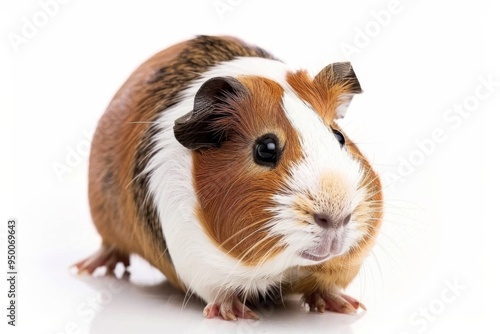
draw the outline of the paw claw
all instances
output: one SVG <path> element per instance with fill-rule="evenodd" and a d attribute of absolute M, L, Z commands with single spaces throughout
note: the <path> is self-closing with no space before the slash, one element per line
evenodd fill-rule
<path fill-rule="evenodd" d="M 205 308 L 203 312 L 204 316 L 210 319 L 215 317 L 220 316 L 225 320 L 237 320 L 237 318 L 246 319 L 252 319 L 257 320 L 259 319 L 258 315 L 240 301 L 238 297 L 231 297 L 220 302 L 216 302 L 208 304 Z"/>
<path fill-rule="evenodd" d="M 221 315 L 224 320 L 235 320 L 237 319 L 234 313 L 230 310 L 225 310 L 227 311 L 221 311 Z"/>
<path fill-rule="evenodd" d="M 318 294 L 315 299 L 315 304 L 316 308 L 319 313 L 324 313 L 326 308 L 326 304 L 324 299 Z"/>
<path fill-rule="evenodd" d="M 254 312 L 251 310 L 249 309 L 242 314 L 242 318 L 246 319 L 250 319 L 257 320 L 259 319 L 258 315 Z"/>
<path fill-rule="evenodd" d="M 204 309 L 203 311 L 203 315 L 209 319 L 211 319 L 217 317 L 219 314 L 219 307 L 216 305 L 212 304 L 208 304 Z"/>
<path fill-rule="evenodd" d="M 92 275 L 96 269 L 103 266 L 107 268 L 106 273 L 108 275 L 114 275 L 114 270 L 117 263 L 122 262 L 126 269 L 130 264 L 129 254 L 124 254 L 117 250 L 109 246 L 102 246 L 98 251 L 89 257 L 73 265 L 70 269 L 78 275 Z"/>
<path fill-rule="evenodd" d="M 334 292 L 324 292 L 326 293 L 315 292 L 309 295 L 306 295 L 304 301 L 309 305 L 310 311 L 315 310 L 320 313 L 324 313 L 325 310 L 346 314 L 355 314 L 359 308 L 366 310 L 365 305 L 355 299 L 351 297 L 338 292 L 332 291 Z"/>

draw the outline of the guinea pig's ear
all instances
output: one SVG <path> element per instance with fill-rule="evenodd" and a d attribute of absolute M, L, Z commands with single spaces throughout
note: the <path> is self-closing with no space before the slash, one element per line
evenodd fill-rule
<path fill-rule="evenodd" d="M 326 66 L 316 75 L 313 82 L 326 88 L 331 88 L 335 86 L 339 86 L 343 88 L 344 92 L 340 95 L 342 100 L 340 104 L 337 108 L 335 117 L 336 119 L 344 117 L 347 109 L 355 93 L 356 94 L 363 93 L 362 89 L 350 62 L 338 62 Z"/>
<path fill-rule="evenodd" d="M 176 139 L 185 147 L 192 150 L 219 146 L 226 138 L 228 129 L 222 126 L 224 118 L 230 117 L 234 111 L 230 104 L 236 98 L 249 93 L 245 86 L 235 78 L 231 77 L 215 77 L 206 81 L 200 88 L 195 96 L 193 110 L 175 121 L 173 130 Z"/>

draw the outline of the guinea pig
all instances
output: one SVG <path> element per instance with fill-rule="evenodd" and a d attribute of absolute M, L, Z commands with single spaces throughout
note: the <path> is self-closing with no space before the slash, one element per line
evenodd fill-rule
<path fill-rule="evenodd" d="M 136 70 L 115 95 L 98 124 L 92 143 L 89 166 L 89 202 L 93 221 L 103 241 L 99 252 L 75 265 L 78 271 L 92 274 L 97 267 L 106 266 L 111 272 L 119 261 L 128 267 L 130 254 L 138 254 L 163 273 L 171 284 L 188 294 L 196 295 L 205 302 L 204 315 L 209 318 L 258 318 L 249 302 L 276 291 L 281 295 L 301 294 L 311 311 L 353 313 L 364 304 L 342 292 L 355 277 L 372 246 L 382 221 L 382 190 L 379 178 L 366 159 L 337 123 L 344 115 L 354 95 L 363 91 L 349 62 L 329 64 L 314 76 L 303 70 L 293 70 L 267 52 L 233 37 L 198 36 L 170 47 L 149 59 Z"/>

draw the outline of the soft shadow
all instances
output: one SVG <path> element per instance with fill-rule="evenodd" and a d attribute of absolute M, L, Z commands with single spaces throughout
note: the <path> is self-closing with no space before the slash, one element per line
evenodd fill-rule
<path fill-rule="evenodd" d="M 80 281 L 95 289 L 99 306 L 90 324 L 90 333 L 161 333 L 170 332 L 181 333 L 185 332 L 194 333 L 254 333 L 259 332 L 282 333 L 307 332 L 332 332 L 349 334 L 353 332 L 349 325 L 363 317 L 364 311 L 354 316 L 331 313 L 320 314 L 313 312 L 309 313 L 301 307 L 299 297 L 292 297 L 277 305 L 267 302 L 262 302 L 253 308 L 259 316 L 260 320 L 248 320 L 226 321 L 219 319 L 205 319 L 202 314 L 204 304 L 194 297 L 186 302 L 184 294 L 177 290 L 165 280 L 154 284 L 144 284 L 131 281 L 126 276 L 120 279 L 111 276 L 97 277 L 79 277 Z"/>

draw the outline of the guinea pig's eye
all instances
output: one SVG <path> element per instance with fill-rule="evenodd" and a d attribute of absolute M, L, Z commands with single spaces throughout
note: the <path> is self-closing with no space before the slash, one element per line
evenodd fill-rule
<path fill-rule="evenodd" d="M 275 167 L 279 157 L 279 151 L 278 140 L 276 136 L 272 134 L 266 134 L 256 140 L 253 155 L 255 163 L 264 166 Z"/>
<path fill-rule="evenodd" d="M 337 130 L 332 128 L 332 130 L 336 138 L 339 142 L 342 148 L 345 144 L 345 139 L 343 135 L 340 131 Z"/>

